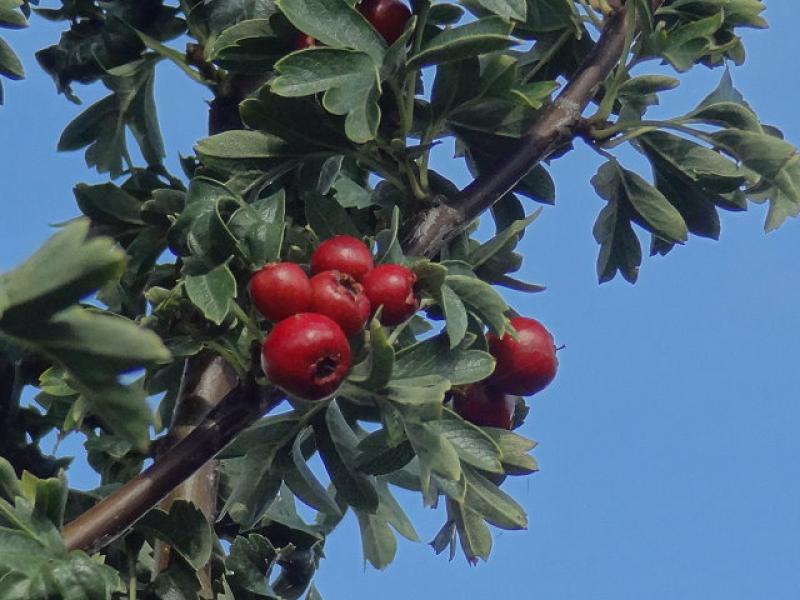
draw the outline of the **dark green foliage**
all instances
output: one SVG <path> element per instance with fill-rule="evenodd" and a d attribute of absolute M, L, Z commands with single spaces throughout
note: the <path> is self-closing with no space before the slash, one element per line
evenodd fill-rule
<path fill-rule="evenodd" d="M 428 167 L 430 151 L 449 138 L 473 175 L 487 178 L 523 140 L 593 48 L 594 24 L 603 17 L 570 0 L 470 0 L 457 5 L 419 2 L 403 36 L 389 48 L 349 0 L 190 0 L 186 2 L 63 0 L 60 8 L 34 9 L 40 16 L 65 23 L 61 41 L 36 55 L 61 92 L 75 100 L 72 85 L 102 82 L 110 94 L 87 108 L 64 128 L 59 150 L 85 149 L 87 163 L 115 181 L 74 187 L 82 218 L 65 226 L 29 260 L 0 278 L 0 451 L 10 462 L 0 461 L 0 598 L 119 598 L 131 581 L 146 598 L 195 598 L 202 585 L 195 571 L 209 564 L 215 598 L 321 598 L 312 582 L 327 537 L 351 508 L 359 524 L 365 560 L 380 570 L 393 561 L 397 534 L 417 541 L 415 529 L 392 494 L 394 486 L 418 492 L 427 506 L 444 505 L 446 522 L 431 544 L 437 553 L 460 546 L 469 562 L 488 558 L 493 543 L 490 527 L 524 529 L 528 520 L 522 508 L 500 488 L 505 477 L 533 474 L 539 467 L 529 453 L 536 444 L 512 431 L 476 427 L 450 410 L 452 389 L 485 379 L 495 368 L 483 335 L 508 333 L 513 311 L 494 286 L 535 293 L 545 288 L 513 278 L 523 261 L 517 245 L 540 212 L 528 203 L 555 204 L 556 188 L 546 164 L 537 164 L 491 207 L 495 236 L 478 241 L 473 224 L 430 260 L 405 255 L 401 242 L 413 216 L 455 195 L 457 186 Z M 648 2 L 629 0 L 639 22 L 623 61 L 600 86 L 577 133 L 608 159 L 591 182 L 605 203 L 593 231 L 599 245 L 598 279 L 637 279 L 643 258 L 638 229 L 651 234 L 651 252 L 664 254 L 695 236 L 720 237 L 719 209 L 741 211 L 751 202 L 770 202 L 767 230 L 800 213 L 800 169 L 796 150 L 775 128 L 763 125 L 724 72 L 720 86 L 687 114 L 653 122 L 646 112 L 681 81 L 665 75 L 631 75 L 625 65 L 664 61 L 680 73 L 700 64 L 712 67 L 744 59 L 738 27 L 764 27 L 758 0 L 674 0 L 652 13 Z M 372 245 L 377 262 L 405 263 L 418 278 L 423 308 L 413 319 L 391 329 L 374 320 L 352 343 L 354 368 L 334 398 L 313 404 L 294 398 L 290 409 L 252 424 L 219 455 L 219 520 L 211 526 L 192 504 L 177 501 L 167 512 L 155 507 L 123 538 L 101 550 L 106 564 L 64 549 L 59 530 L 65 512 L 72 519 L 133 477 L 164 443 L 187 356 L 221 355 L 241 377 L 252 371 L 257 385 L 267 385 L 251 357 L 269 328 L 250 307 L 246 286 L 253 270 L 278 259 L 306 264 L 319 241 L 344 232 Z M 212 115 L 213 135 L 198 141 L 181 178 L 167 173 L 153 92 L 157 62 L 170 59 L 232 112 Z M 88 493 L 66 490 L 60 470 L 69 462 L 45 455 L 38 443 L 47 433 L 82 433 L 89 463 L 100 475 L 103 487 Z M 652 180 L 623 166 L 611 152 L 628 142 L 652 165 Z M 0 27 L 22 27 L 30 10 L 27 1 L 0 0 Z M 22 77 L 19 60 L 0 38 L 0 75 Z M 169 543 L 177 558 L 152 578 L 153 547 Z M 135 167 L 125 144 L 131 132 L 147 164 Z M 320 45 L 294 52 L 297 31 L 313 36 Z M 35 406 L 19 405 L 24 386 L 37 387 Z M 573 147 L 566 137 L 550 149 L 552 162 Z M 313 524 L 298 515 L 297 500 L 317 512 Z M 433 68 L 432 87 L 424 90 L 421 67 Z M 186 33 L 193 40 L 186 50 L 169 41 Z M 524 421 L 528 409 L 520 398 L 514 424 Z"/>

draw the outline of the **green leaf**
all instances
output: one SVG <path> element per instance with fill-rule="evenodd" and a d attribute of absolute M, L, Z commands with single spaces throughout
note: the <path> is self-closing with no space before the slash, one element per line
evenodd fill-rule
<path fill-rule="evenodd" d="M 545 103 L 549 101 L 551 94 L 560 86 L 556 81 L 539 81 L 522 85 L 511 90 L 511 93 L 534 110 L 540 109 Z"/>
<path fill-rule="evenodd" d="M 446 283 L 461 299 L 464 303 L 472 308 L 484 321 L 492 332 L 501 337 L 506 329 L 507 319 L 504 314 L 510 309 L 507 304 L 492 286 L 476 278 L 463 275 L 447 275 Z"/>
<path fill-rule="evenodd" d="M 251 265 L 257 269 L 265 264 L 279 259 L 284 236 L 285 224 L 285 193 L 282 189 L 271 196 L 258 200 L 252 204 L 237 210 L 232 216 L 228 224 L 230 231 L 240 242 Z"/>
<path fill-rule="evenodd" d="M 597 261 L 597 270 L 598 278 L 601 283 L 612 280 L 618 270 L 628 282 L 633 283 L 637 280 L 642 257 L 640 242 L 631 226 L 628 206 L 619 198 L 615 170 L 602 168 L 592 179 L 592 183 L 600 196 L 607 200 L 608 204 L 600 211 L 593 230 L 594 237 L 601 246 Z"/>
<path fill-rule="evenodd" d="M 372 28 L 364 17 L 347 0 L 277 0 L 277 5 L 293 25 L 299 30 L 333 48 L 346 48 L 356 50 L 367 54 L 376 66 L 381 64 L 386 50 L 386 45 L 381 36 Z"/>
<path fill-rule="evenodd" d="M 20 481 L 20 491 L 34 506 L 32 518 L 49 521 L 59 528 L 63 525 L 64 513 L 67 500 L 67 488 L 63 477 L 40 479 L 25 470 Z"/>
<path fill-rule="evenodd" d="M 501 451 L 501 460 L 505 473 L 513 475 L 525 475 L 538 471 L 538 463 L 527 453 L 535 447 L 536 443 L 508 430 L 493 428 L 482 428 L 483 432 L 493 439 Z"/>
<path fill-rule="evenodd" d="M 141 530 L 165 542 L 188 562 L 196 570 L 202 569 L 208 562 L 211 556 L 212 548 L 212 533 L 209 525 L 201 510 L 190 502 L 183 500 L 176 500 L 169 506 L 169 513 L 157 508 L 152 509 L 136 524 L 136 528 Z"/>
<path fill-rule="evenodd" d="M 4 75 L 10 79 L 15 80 L 24 78 L 25 74 L 24 68 L 20 60 L 8 44 L 0 37 L 0 75 Z"/>
<path fill-rule="evenodd" d="M 492 547 L 492 539 L 491 534 L 483 519 L 475 512 L 461 504 L 453 501 L 448 503 L 451 516 L 455 523 L 462 549 L 468 561 L 473 565 L 477 563 L 477 558 L 487 561 Z"/>
<path fill-rule="evenodd" d="M 485 471 L 499 473 L 503 472 L 500 460 L 501 453 L 500 449 L 490 436 L 485 433 L 478 427 L 458 417 L 451 411 L 445 409 L 444 418 L 431 422 L 430 426 L 445 438 L 449 440 L 456 450 L 461 460 Z"/>
<path fill-rule="evenodd" d="M 202 159 L 255 160 L 272 159 L 291 155 L 286 142 L 275 136 L 255 131 L 239 130 L 233 130 L 217 134 L 199 141 L 194 148 Z"/>
<path fill-rule="evenodd" d="M 392 494 L 386 482 L 379 479 L 376 484 L 380 499 L 380 504 L 377 514 L 382 517 L 401 535 L 407 539 L 414 542 L 419 541 L 419 537 L 412 524 L 400 505 Z"/>
<path fill-rule="evenodd" d="M 331 402 L 324 415 L 318 415 L 313 426 L 320 456 L 336 488 L 337 498 L 362 511 L 372 514 L 377 510 L 379 501 L 377 492 L 371 479 L 356 470 L 357 438 L 348 425 L 335 402 Z"/>
<path fill-rule="evenodd" d="M 296 412 L 286 412 L 261 419 L 238 435 L 230 444 L 221 451 L 217 458 L 231 458 L 244 456 L 248 450 L 257 445 L 270 445 L 277 449 L 297 434 L 300 417 Z"/>
<path fill-rule="evenodd" d="M 796 148 L 789 143 L 765 133 L 729 129 L 717 132 L 711 135 L 714 142 L 738 158 L 743 164 L 761 177 L 795 203 L 800 202 L 800 159 Z"/>
<path fill-rule="evenodd" d="M 447 285 L 443 284 L 440 289 L 442 307 L 446 321 L 446 329 L 451 349 L 457 347 L 463 340 L 467 330 L 468 322 L 467 312 L 463 303 L 457 294 Z"/>
<path fill-rule="evenodd" d="M 638 139 L 649 157 L 659 159 L 666 162 L 705 189 L 717 193 L 725 193 L 737 190 L 746 182 L 746 176 L 738 166 L 715 151 L 688 140 L 665 132 L 656 131 L 642 135 Z"/>
<path fill-rule="evenodd" d="M 335 515 L 341 515 L 341 511 L 338 506 L 322 484 L 317 479 L 308 465 L 301 449 L 302 442 L 311 432 L 309 427 L 297 436 L 292 446 L 278 456 L 284 481 L 291 491 L 301 500 L 309 506 L 319 511 Z"/>
<path fill-rule="evenodd" d="M 44 323 L 34 321 L 28 324 L 24 336 L 19 332 L 13 332 L 16 336 L 56 359 L 71 371 L 72 375 L 87 383 L 92 382 L 105 383 L 109 382 L 109 374 L 116 374 L 132 370 L 143 365 L 166 362 L 171 358 L 158 335 L 125 318 L 76 307 L 72 307 L 60 312 Z"/>
<path fill-rule="evenodd" d="M 361 234 L 356 227 L 347 212 L 333 197 L 310 192 L 306 192 L 303 197 L 307 222 L 319 239 L 321 241 L 340 234 L 346 234 L 360 239 Z"/>
<path fill-rule="evenodd" d="M 22 28 L 27 26 L 28 22 L 25 15 L 18 9 L 24 5 L 23 0 L 5 0 L 0 3 L 0 26 L 10 28 Z"/>
<path fill-rule="evenodd" d="M 73 190 L 79 207 L 83 213 L 95 222 L 116 224 L 143 225 L 141 215 L 142 203 L 137 199 L 112 183 L 105 183 L 96 185 L 78 184 Z"/>
<path fill-rule="evenodd" d="M 430 424 L 406 421 L 405 426 L 408 437 L 422 465 L 437 475 L 449 480 L 458 480 L 461 476 L 461 467 L 458 454 L 452 443 L 445 437 L 441 436 L 437 430 Z"/>
<path fill-rule="evenodd" d="M 542 211 L 540 207 L 523 220 L 514 221 L 508 227 L 488 241 L 471 251 L 467 260 L 475 269 L 479 267 L 503 249 L 513 240 L 518 240 L 520 236 L 531 223 L 538 218 Z"/>
<path fill-rule="evenodd" d="M 374 139 L 380 119 L 378 100 L 380 93 L 380 82 L 378 69 L 370 56 L 358 51 L 330 48 L 313 48 L 290 54 L 276 63 L 275 67 L 279 75 L 271 83 L 271 90 L 280 96 L 299 97 L 324 92 L 322 103 L 326 110 L 335 115 L 346 115 L 345 130 L 347 137 L 358 144 Z"/>
<path fill-rule="evenodd" d="M 630 97 L 634 98 L 644 96 L 674 89 L 680 84 L 680 80 L 673 77 L 662 75 L 644 75 L 631 78 L 620 85 L 618 91 L 618 95 L 622 97 Z"/>
<path fill-rule="evenodd" d="M 376 569 L 381 570 L 387 567 L 392 561 L 396 553 L 397 545 L 396 539 L 386 520 L 378 516 L 355 509 L 361 533 L 362 545 L 365 559 Z"/>
<path fill-rule="evenodd" d="M 409 58 L 408 65 L 411 69 L 430 65 L 462 60 L 466 58 L 504 49 L 518 43 L 509 37 L 512 25 L 496 15 L 482 18 L 470 23 L 446 29 L 429 40 L 420 51 Z"/>
<path fill-rule="evenodd" d="M 88 238 L 89 220 L 81 219 L 71 223 L 45 243 L 35 254 L 14 270 L 0 276 L 0 329 L 8 327 L 14 330 L 24 331 L 23 324 L 33 321 L 41 321 L 47 316 L 67 307 L 93 292 L 110 280 L 120 276 L 124 268 L 125 254 L 107 237 Z"/>
<path fill-rule="evenodd" d="M 469 508 L 477 512 L 490 523 L 500 528 L 512 530 L 527 528 L 527 518 L 521 506 L 508 495 L 474 469 L 468 466 L 464 466 L 464 472 L 467 482 L 467 489 L 465 503 Z"/>
<path fill-rule="evenodd" d="M 393 473 L 407 465 L 415 456 L 413 449 L 405 437 L 397 443 L 393 444 L 386 429 L 379 429 L 361 440 L 358 446 L 359 454 L 356 460 L 356 465 L 359 470 L 369 475 L 381 475 Z"/>
<path fill-rule="evenodd" d="M 123 163 L 130 161 L 126 140 L 126 128 L 133 134 L 148 165 L 159 166 L 164 156 L 164 149 L 158 122 L 154 94 L 154 66 L 158 59 L 155 55 L 147 55 L 141 59 L 108 71 L 103 80 L 112 93 L 86 109 L 65 127 L 58 144 L 59 151 L 75 150 L 88 146 L 84 156 L 89 167 L 96 167 L 101 174 L 107 172 L 113 177 L 118 177 L 124 173 Z"/>
<path fill-rule="evenodd" d="M 451 350 L 447 336 L 439 335 L 405 348 L 397 353 L 392 385 L 423 385 L 423 382 L 446 380 L 456 386 L 482 380 L 489 376 L 494 370 L 494 360 L 489 353 L 478 350 L 466 350 L 461 347 Z"/>
<path fill-rule="evenodd" d="M 237 287 L 235 278 L 227 265 L 223 264 L 203 275 L 195 276 L 187 276 L 184 284 L 187 295 L 193 304 L 200 309 L 206 318 L 217 325 L 220 325 L 228 314 L 230 309 L 230 303 L 235 301 L 237 293 Z"/>
<path fill-rule="evenodd" d="M 234 486 L 222 510 L 220 515 L 230 514 L 231 518 L 246 529 L 253 527 L 264 515 L 271 503 L 275 500 L 281 485 L 281 475 L 273 463 L 277 449 L 271 443 L 253 447 L 248 451 L 242 460 Z"/>
<path fill-rule="evenodd" d="M 507 20 L 514 19 L 520 21 L 525 21 L 527 12 L 527 7 L 524 0 L 477 0 L 480 5 L 487 10 Z"/>
<path fill-rule="evenodd" d="M 253 533 L 246 536 L 237 536 L 231 545 L 230 552 L 225 565 L 229 574 L 228 579 L 233 586 L 247 591 L 260 597 L 278 598 L 269 586 L 267 576 L 269 568 L 277 556 L 277 552 L 268 539 L 258 533 Z"/>
<path fill-rule="evenodd" d="M 659 191 L 634 172 L 626 170 L 615 164 L 619 185 L 616 191 L 630 206 L 640 219 L 635 219 L 638 223 L 668 242 L 679 243 L 686 241 L 688 234 L 688 228 L 680 214 Z"/>
<path fill-rule="evenodd" d="M 363 383 L 368 389 L 379 390 L 386 386 L 392 378 L 392 373 L 394 365 L 395 355 L 394 349 L 387 339 L 386 333 L 378 320 L 373 318 L 370 323 L 370 352 L 369 356 L 370 364 L 370 371 L 367 380 Z"/>
<path fill-rule="evenodd" d="M 136 33 L 145 45 L 162 57 L 168 59 L 179 68 L 194 81 L 206 86 L 206 80 L 199 72 L 189 66 L 185 53 L 180 52 L 163 44 L 156 39 L 149 36 L 142 32 L 137 30 Z"/>

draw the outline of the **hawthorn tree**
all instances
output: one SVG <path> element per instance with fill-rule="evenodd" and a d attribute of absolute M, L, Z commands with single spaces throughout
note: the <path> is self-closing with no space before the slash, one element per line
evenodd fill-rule
<path fill-rule="evenodd" d="M 365 559 L 380 570 L 395 557 L 395 532 L 415 541 L 417 533 L 391 492 L 395 486 L 418 492 L 426 506 L 440 508 L 443 526 L 431 544 L 436 553 L 461 549 L 469 562 L 488 558 L 493 540 L 487 523 L 503 529 L 524 529 L 525 511 L 501 489 L 505 477 L 534 474 L 533 443 L 511 430 L 526 420 L 525 399 L 514 399 L 513 427 L 481 427 L 457 402 L 494 375 L 497 343 L 524 337 L 498 287 L 537 293 L 542 287 L 513 278 L 523 261 L 515 246 L 538 213 L 529 202 L 554 204 L 555 186 L 546 167 L 582 141 L 607 160 L 591 181 L 606 203 L 595 224 L 600 282 L 619 276 L 635 283 L 642 260 L 641 238 L 648 235 L 650 254 L 666 254 L 695 236 L 719 237 L 719 210 L 744 211 L 749 202 L 768 202 L 767 231 L 800 212 L 800 157 L 776 127 L 762 124 L 724 71 L 720 84 L 689 112 L 664 120 L 648 119 L 648 109 L 696 65 L 714 68 L 745 60 L 739 27 L 765 27 L 760 0 L 464 0 L 458 4 L 420 0 L 385 13 L 350 0 L 63 0 L 58 8 L 37 7 L 35 0 L 0 0 L 0 26 L 23 28 L 33 16 L 65 23 L 61 40 L 36 55 L 66 99 L 78 101 L 74 86 L 101 83 L 110 93 L 67 123 L 57 148 L 85 151 L 87 165 L 110 177 L 107 183 L 74 187 L 81 216 L 68 223 L 25 263 L 0 277 L 0 598 L 320 598 L 312 582 L 327 536 L 351 509 L 358 520 Z M 385 319 L 386 303 L 347 343 L 352 362 L 333 393 L 316 400 L 271 384 L 261 367 L 261 346 L 275 325 L 258 312 L 247 290 L 253 274 L 271 262 L 295 263 L 306 271 L 320 243 L 343 234 L 368 243 L 375 264 L 402 265 L 412 274 L 419 311 L 398 323 Z M 210 91 L 209 136 L 197 142 L 194 155 L 181 158 L 181 174 L 167 172 L 153 91 L 157 64 L 166 59 Z M 86 457 L 103 484 L 89 493 L 67 487 L 68 460 L 45 454 L 39 442 L 50 432 L 85 435 Z M 449 138 L 475 179 L 462 190 L 429 166 L 432 148 Z M 649 161 L 651 173 L 635 173 L 615 158 L 615 149 L 628 144 Z M 0 74 L 18 80 L 24 71 L 9 45 L 0 37 Z M 475 239 L 477 218 L 492 218 L 496 231 L 487 241 Z M 130 131 L 145 163 L 135 164 L 126 142 Z M 317 512 L 312 523 L 300 518 L 297 501 Z M 37 389 L 32 405 L 19 401 L 28 386 Z M 318 453 L 325 472 L 307 464 Z M 378 23 L 375 14 L 391 14 L 390 23 Z"/>

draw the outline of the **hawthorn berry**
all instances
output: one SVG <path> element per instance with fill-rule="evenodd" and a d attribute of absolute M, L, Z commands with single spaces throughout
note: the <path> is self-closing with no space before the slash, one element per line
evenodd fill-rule
<path fill-rule="evenodd" d="M 369 249 L 360 239 L 347 235 L 336 235 L 322 242 L 311 256 L 311 271 L 313 275 L 324 271 L 335 270 L 352 276 L 355 280 L 360 281 L 368 271 L 373 268 L 373 258 Z"/>
<path fill-rule="evenodd" d="M 373 310 L 377 310 L 379 306 L 383 306 L 380 320 L 383 325 L 396 325 L 406 320 L 416 312 L 420 305 L 420 300 L 415 288 L 417 277 L 410 269 L 398 264 L 383 264 L 375 267 L 364 276 L 362 283 Z"/>
<path fill-rule="evenodd" d="M 311 298 L 311 286 L 309 278 L 303 270 L 297 264 L 289 262 L 269 263 L 252 276 L 249 283 L 250 294 L 254 305 L 265 318 L 271 321 L 276 322 L 294 314 L 307 311 L 309 307 Z"/>
<path fill-rule="evenodd" d="M 490 352 L 496 360 L 495 370 L 488 380 L 490 385 L 508 394 L 523 395 L 535 394 L 543 389 L 554 379 L 558 365 L 553 338 L 549 331 L 537 320 L 525 317 L 515 317 L 510 320 L 518 335 L 517 341 L 508 334 L 500 338 L 490 333 L 487 337 Z"/>
<path fill-rule="evenodd" d="M 347 336 L 351 337 L 363 329 L 370 315 L 371 309 L 369 300 L 364 291 L 364 287 L 348 274 L 332 270 L 319 273 L 311 278 L 311 294 L 310 311 L 325 315 L 335 321 L 342 329 Z"/>
<path fill-rule="evenodd" d="M 408 21 L 411 17 L 411 11 L 407 6 L 398 0 L 364 0 L 358 5 L 358 9 L 362 14 L 385 40 L 390 45 L 396 41 L 402 34 Z"/>
<path fill-rule="evenodd" d="M 294 42 L 294 46 L 296 50 L 300 50 L 316 46 L 317 40 L 313 37 L 302 32 L 298 32 L 295 37 Z"/>
<path fill-rule="evenodd" d="M 515 397 L 487 385 L 482 381 L 469 386 L 465 391 L 454 394 L 454 410 L 466 420 L 471 422 L 475 425 L 508 429 L 512 427 L 516 401 Z"/>
<path fill-rule="evenodd" d="M 316 400 L 329 396 L 336 390 L 347 375 L 351 364 L 351 351 L 346 337 L 340 326 L 330 318 L 317 313 L 299 313 L 279 322 L 271 331 L 264 342 L 261 355 L 262 369 L 273 384 L 296 396 L 309 400 Z"/>

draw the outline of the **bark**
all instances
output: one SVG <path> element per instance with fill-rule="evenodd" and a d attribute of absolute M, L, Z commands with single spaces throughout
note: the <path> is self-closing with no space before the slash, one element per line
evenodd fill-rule
<path fill-rule="evenodd" d="M 221 357 L 205 354 L 191 359 L 187 361 L 170 428 L 167 447 L 173 446 L 178 442 L 184 439 L 200 425 L 211 410 L 236 386 L 237 379 L 234 373 Z M 216 519 L 217 505 L 217 480 L 216 461 L 212 459 L 204 463 L 197 472 L 170 492 L 161 504 L 163 510 L 168 511 L 174 501 L 180 499 L 191 501 L 202 511 L 210 524 Z M 171 547 L 159 541 L 154 550 L 154 576 L 169 567 L 172 556 Z M 210 568 L 207 566 L 197 573 L 201 583 L 201 598 L 212 598 Z"/>

